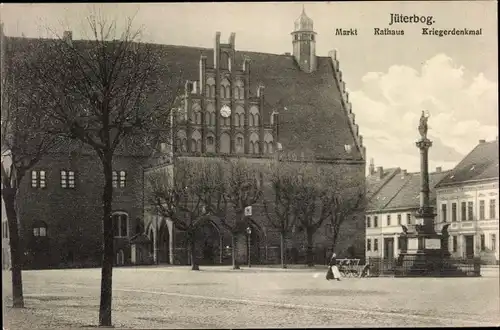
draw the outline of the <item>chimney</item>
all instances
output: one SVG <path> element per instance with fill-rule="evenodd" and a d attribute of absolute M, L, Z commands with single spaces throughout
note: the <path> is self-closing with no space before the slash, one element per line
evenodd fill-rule
<path fill-rule="evenodd" d="M 62 39 L 70 45 L 72 44 L 72 31 L 65 31 L 64 30 Z"/>
<path fill-rule="evenodd" d="M 229 43 L 232 49 L 236 48 L 235 47 L 235 34 L 234 32 L 230 34 Z"/>
<path fill-rule="evenodd" d="M 383 168 L 384 167 L 380 166 L 376 168 L 378 169 L 377 170 L 378 178 L 382 179 L 384 172 L 383 173 Z"/>
<path fill-rule="evenodd" d="M 369 175 L 373 175 L 375 173 L 374 160 L 372 157 L 370 160 L 369 171 Z"/>
<path fill-rule="evenodd" d="M 436 171 L 437 173 L 441 173 L 442 171 L 442 167 L 436 167 Z"/>
<path fill-rule="evenodd" d="M 482 144 L 486 142 L 484 139 L 482 139 L 478 141 L 480 142 L 478 143 Z"/>

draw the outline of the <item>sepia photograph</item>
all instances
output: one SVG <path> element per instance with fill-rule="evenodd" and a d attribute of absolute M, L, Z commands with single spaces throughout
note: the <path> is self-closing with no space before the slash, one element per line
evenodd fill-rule
<path fill-rule="evenodd" d="M 2 311 L 3 329 L 176 329 L 458 327 L 500 327 L 498 84 L 497 1 L 387 1 L 152 3 L 4 3 L 0 4 Z"/>

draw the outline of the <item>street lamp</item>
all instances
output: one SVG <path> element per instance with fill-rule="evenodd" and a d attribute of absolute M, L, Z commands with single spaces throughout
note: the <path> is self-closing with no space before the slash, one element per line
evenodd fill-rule
<path fill-rule="evenodd" d="M 251 248 L 251 235 L 252 231 L 251 227 L 247 227 L 246 231 L 248 236 L 248 266 L 250 269 L 251 265 L 251 254 L 250 256 Z"/>

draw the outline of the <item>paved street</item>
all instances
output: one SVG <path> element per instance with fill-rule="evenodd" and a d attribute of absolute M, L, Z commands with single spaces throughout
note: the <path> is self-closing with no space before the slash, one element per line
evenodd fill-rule
<path fill-rule="evenodd" d="M 243 269 L 235 272 L 226 267 L 203 267 L 201 272 L 192 272 L 186 267 L 140 267 L 114 269 L 113 324 L 120 328 L 186 328 L 303 327 L 371 327 L 394 326 L 455 326 L 500 325 L 499 290 L 498 272 L 479 278 L 415 278 L 396 279 L 390 278 L 347 278 L 340 282 L 325 281 L 323 270 L 292 269 L 288 270 L 272 269 Z M 7 307 L 4 322 L 7 329 L 58 328 L 72 328 L 96 326 L 98 316 L 100 269 L 24 271 L 24 289 L 27 309 L 15 311 Z M 7 306 L 11 306 L 9 272 L 3 272 L 3 288 L 7 298 Z"/>

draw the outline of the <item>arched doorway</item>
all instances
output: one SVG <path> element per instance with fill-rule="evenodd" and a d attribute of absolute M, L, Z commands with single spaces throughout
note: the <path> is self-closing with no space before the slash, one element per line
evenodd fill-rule
<path fill-rule="evenodd" d="M 124 265 L 125 261 L 124 258 L 124 254 L 123 250 L 120 249 L 117 253 L 116 256 L 116 265 L 119 266 Z"/>
<path fill-rule="evenodd" d="M 200 227 L 196 233 L 195 237 L 196 241 L 196 255 L 198 259 L 198 263 L 201 265 L 212 265 L 220 263 L 220 234 L 219 230 L 216 226 L 212 221 L 207 221 L 204 225 Z"/>
<path fill-rule="evenodd" d="M 158 240 L 157 245 L 158 243 L 158 259 L 159 263 L 164 263 L 169 264 L 170 262 L 170 233 L 168 227 L 166 223 L 163 223 L 159 230 Z"/>

